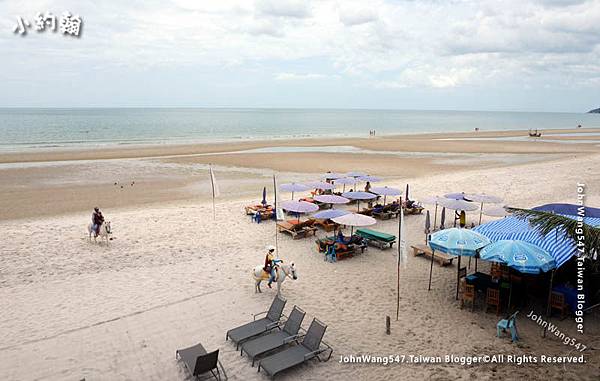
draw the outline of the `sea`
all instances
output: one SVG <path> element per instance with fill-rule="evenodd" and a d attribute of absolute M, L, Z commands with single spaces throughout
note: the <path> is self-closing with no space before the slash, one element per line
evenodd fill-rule
<path fill-rule="evenodd" d="M 369 131 L 374 130 L 377 136 L 433 132 L 451 132 L 472 131 L 478 127 L 481 131 L 574 128 L 580 125 L 585 128 L 600 128 L 600 114 L 532 112 L 446 111 L 377 110 L 349 109 L 250 109 L 222 108 L 0 108 L 0 151 L 6 152 L 129 145 L 198 143 L 272 139 L 291 139 L 317 137 L 369 137 Z"/>

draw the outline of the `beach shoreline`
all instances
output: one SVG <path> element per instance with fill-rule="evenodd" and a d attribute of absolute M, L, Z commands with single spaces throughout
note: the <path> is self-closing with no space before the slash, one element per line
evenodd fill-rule
<path fill-rule="evenodd" d="M 567 129 L 554 132 L 564 139 L 573 139 L 567 144 L 544 142 L 544 138 L 521 141 L 507 141 L 502 138 L 523 136 L 527 131 L 512 131 L 405 135 L 355 139 L 310 139 L 287 141 L 258 141 L 200 145 L 125 147 L 79 151 L 45 151 L 14 154 L 0 154 L 0 220 L 59 215 L 88 210 L 94 206 L 116 208 L 134 205 L 149 205 L 175 201 L 196 201 L 208 197 L 207 173 L 208 165 L 212 163 L 223 191 L 224 198 L 231 199 L 247 198 L 261 191 L 266 179 L 276 173 L 280 182 L 314 180 L 327 171 L 344 172 L 351 170 L 363 171 L 381 177 L 386 181 L 440 174 L 447 172 L 525 165 L 583 157 L 600 153 L 600 145 L 594 143 L 596 132 Z M 473 140 L 477 138 L 492 140 Z"/>

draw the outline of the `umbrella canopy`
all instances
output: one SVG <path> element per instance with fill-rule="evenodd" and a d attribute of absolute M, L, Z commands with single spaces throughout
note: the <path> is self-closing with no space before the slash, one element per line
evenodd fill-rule
<path fill-rule="evenodd" d="M 322 175 L 320 178 L 333 180 L 341 178 L 346 177 L 346 175 L 341 173 L 335 173 L 329 172 Z"/>
<path fill-rule="evenodd" d="M 372 187 L 370 191 L 373 193 L 380 195 L 387 196 L 397 196 L 402 194 L 402 191 L 398 189 L 385 186 L 383 187 Z"/>
<path fill-rule="evenodd" d="M 458 199 L 446 199 L 448 198 L 439 200 L 439 204 L 448 209 L 464 211 L 471 211 L 479 209 L 478 206 L 470 202 Z"/>
<path fill-rule="evenodd" d="M 354 172 L 348 172 L 346 175 L 346 176 L 351 177 L 363 177 L 368 175 L 366 173 L 357 171 L 352 171 Z"/>
<path fill-rule="evenodd" d="M 450 228 L 432 234 L 429 243 L 430 247 L 435 250 L 454 255 L 469 256 L 475 256 L 478 250 L 491 243 L 487 237 L 468 229 Z"/>
<path fill-rule="evenodd" d="M 499 262 L 513 268 L 522 273 L 533 274 L 537 274 L 551 270 L 557 267 L 554 258 L 546 251 L 539 247 L 527 242 L 518 240 L 500 240 L 483 248 L 480 252 L 480 258 L 489 261 Z"/>
<path fill-rule="evenodd" d="M 405 200 L 409 200 L 409 184 L 407 184 L 406 187 L 405 196 Z"/>
<path fill-rule="evenodd" d="M 332 219 L 338 217 L 343 216 L 350 213 L 349 211 L 341 209 L 328 209 L 314 214 L 313 217 L 319 219 Z"/>
<path fill-rule="evenodd" d="M 345 204 L 349 202 L 350 201 L 348 198 L 340 196 L 334 195 L 316 195 L 315 197 L 314 195 L 314 200 L 324 203 L 333 204 Z"/>
<path fill-rule="evenodd" d="M 333 181 L 337 184 L 344 184 L 353 185 L 357 183 L 358 182 L 357 179 L 350 177 L 344 177 L 336 179 Z"/>
<path fill-rule="evenodd" d="M 376 220 L 373 218 L 365 215 L 354 213 L 350 213 L 337 217 L 331 219 L 338 224 L 349 226 L 367 226 L 375 224 Z"/>
<path fill-rule="evenodd" d="M 310 189 L 309 187 L 303 184 L 297 183 L 289 183 L 287 184 L 283 184 L 279 186 L 280 190 L 288 192 L 292 192 L 305 191 Z"/>
<path fill-rule="evenodd" d="M 266 191 L 266 187 L 263 188 L 262 196 L 262 200 L 261 202 L 263 206 L 267 204 L 266 196 L 267 192 Z"/>
<path fill-rule="evenodd" d="M 427 210 L 425 222 L 425 233 L 427 234 L 429 233 L 431 229 L 430 214 L 429 210 Z"/>
<path fill-rule="evenodd" d="M 375 194 L 368 192 L 352 191 L 354 192 L 348 192 L 342 193 L 342 196 L 353 200 L 368 200 L 373 199 L 377 197 Z"/>
<path fill-rule="evenodd" d="M 320 208 L 316 205 L 305 201 L 295 201 L 286 201 L 282 203 L 282 209 L 292 212 L 301 213 L 309 213 L 317 211 Z"/>
<path fill-rule="evenodd" d="M 464 195 L 465 199 L 476 202 L 483 203 L 499 203 L 503 202 L 503 199 L 499 197 L 491 195 L 483 194 L 466 194 L 468 195 Z"/>
<path fill-rule="evenodd" d="M 502 207 L 492 207 L 486 208 L 483 210 L 483 214 L 487 216 L 496 217 L 505 217 L 509 215 L 511 215 L 511 213 L 506 210 L 504 206 Z"/>
<path fill-rule="evenodd" d="M 361 176 L 357 178 L 359 180 L 365 182 L 379 182 L 383 180 L 379 177 L 367 175 L 365 176 Z"/>
<path fill-rule="evenodd" d="M 424 204 L 437 205 L 441 202 L 439 201 L 444 199 L 445 198 L 438 196 L 430 196 L 419 200 L 420 202 Z"/>
<path fill-rule="evenodd" d="M 441 219 L 440 224 L 442 229 L 443 228 L 445 223 L 446 213 L 446 209 L 447 208 L 443 207 L 441 213 Z"/>
<path fill-rule="evenodd" d="M 458 200 L 465 200 L 469 201 L 469 199 L 464 197 L 466 197 L 466 194 L 463 192 L 456 192 L 458 193 L 453 193 L 445 194 L 444 197 L 449 199 Z"/>
<path fill-rule="evenodd" d="M 311 182 L 305 183 L 305 185 L 311 188 L 325 190 L 331 190 L 335 188 L 335 186 L 334 185 L 330 183 L 317 181 L 318 182 Z"/>

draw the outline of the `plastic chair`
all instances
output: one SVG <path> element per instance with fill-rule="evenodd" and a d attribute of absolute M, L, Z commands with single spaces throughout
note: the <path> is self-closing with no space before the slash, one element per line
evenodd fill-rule
<path fill-rule="evenodd" d="M 516 317 L 519 311 L 517 311 L 507 319 L 500 320 L 497 324 L 497 337 L 501 337 L 501 333 L 509 330 L 511 334 L 511 341 L 514 342 L 519 340 L 518 332 L 516 324 Z"/>

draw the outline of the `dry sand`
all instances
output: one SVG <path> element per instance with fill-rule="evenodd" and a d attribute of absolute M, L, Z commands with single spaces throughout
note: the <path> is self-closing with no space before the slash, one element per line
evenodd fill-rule
<path fill-rule="evenodd" d="M 195 190 L 178 201 L 165 195 L 160 204 L 136 205 L 125 201 L 104 211 L 113 224 L 115 238 L 108 247 L 88 243 L 85 229 L 89 219 L 89 210 L 61 212 L 60 216 L 47 217 L 3 218 L 0 224 L 2 238 L 0 276 L 0 380 L 190 380 L 175 358 L 175 350 L 201 342 L 209 349 L 220 348 L 220 358 L 231 380 L 267 380 L 224 339 L 226 330 L 251 320 L 251 314 L 267 309 L 275 292 L 265 287 L 263 294 L 255 294 L 249 270 L 263 261 L 265 245 L 274 242 L 275 228 L 273 222 L 253 223 L 243 213 L 243 205 L 258 201 L 248 196 L 218 200 L 216 222 L 203 185 L 195 177 L 184 183 Z M 295 303 L 306 311 L 305 328 L 315 316 L 329 325 L 324 339 L 335 348 L 333 359 L 326 363 L 311 363 L 281 375 L 280 380 L 521 380 L 596 380 L 600 379 L 600 326 L 597 312 L 586 317 L 586 336 L 576 335 L 573 320 L 552 319 L 560 328 L 589 346 L 585 365 L 407 365 L 339 364 L 339 356 L 352 354 L 405 355 L 551 354 L 562 355 L 573 353 L 555 337 L 541 338 L 539 329 L 521 313 L 518 322 L 522 339 L 519 344 L 512 344 L 508 338 L 495 338 L 496 314 L 482 312 L 481 302 L 475 313 L 460 309 L 454 298 L 456 264 L 446 268 L 434 267 L 433 291 L 427 292 L 429 261 L 410 256 L 408 266 L 400 275 L 400 321 L 392 320 L 391 336 L 384 333 L 385 315 L 396 316 L 396 251 L 371 248 L 363 255 L 334 263 L 325 262 L 311 239 L 294 241 L 279 235 L 280 257 L 297 265 L 300 279 L 284 283 L 283 290 L 288 314 Z M 385 182 L 402 188 L 408 181 L 414 198 L 453 191 L 482 192 L 503 196 L 511 205 L 527 207 L 548 202 L 574 202 L 577 181 L 586 181 L 590 205 L 600 205 L 600 156 L 576 151 L 572 145 L 557 145 L 564 152 L 559 161 L 479 167 L 463 165 L 449 173 L 427 174 Z M 271 171 L 239 169 L 230 176 L 222 174 L 225 189 L 236 191 L 236 181 L 257 193 L 257 184 L 269 185 Z M 40 187 L 39 174 L 29 173 L 33 186 L 52 192 L 56 177 L 68 182 L 80 180 L 83 192 L 91 185 L 74 169 L 48 173 L 47 183 Z M 407 216 L 408 245 L 423 241 L 423 216 Z M 397 226 L 393 220 L 377 223 L 377 230 L 395 233 Z M 102 186 L 114 186 L 101 168 L 93 178 Z M 386 175 L 393 162 L 371 168 L 375 175 Z M 20 195 L 35 204 L 29 192 Z M 121 175 L 123 184 L 127 180 L 128 168 Z M 194 168 L 192 163 L 180 170 L 185 172 Z M 289 178 L 309 175 L 286 173 Z M 19 199 L 17 189 L 11 202 Z M 92 162 L 88 170 L 101 162 Z M 20 180 L 16 171 L 12 180 Z"/>

